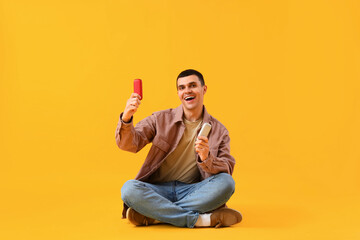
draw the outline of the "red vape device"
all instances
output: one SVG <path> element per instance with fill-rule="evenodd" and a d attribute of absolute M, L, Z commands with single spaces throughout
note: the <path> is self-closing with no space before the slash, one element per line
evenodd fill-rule
<path fill-rule="evenodd" d="M 142 90 L 142 80 L 140 79 L 135 79 L 134 82 L 134 93 L 135 93 L 139 94 L 141 98 L 140 99 L 141 101 L 143 97 Z"/>

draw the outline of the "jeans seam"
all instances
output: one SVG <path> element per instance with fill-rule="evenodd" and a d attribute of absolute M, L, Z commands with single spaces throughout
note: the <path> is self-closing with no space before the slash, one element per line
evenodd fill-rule
<path fill-rule="evenodd" d="M 194 212 L 196 216 L 193 223 L 187 226 L 190 228 L 194 228 L 197 221 L 199 217 L 199 213 L 195 212 Z"/>

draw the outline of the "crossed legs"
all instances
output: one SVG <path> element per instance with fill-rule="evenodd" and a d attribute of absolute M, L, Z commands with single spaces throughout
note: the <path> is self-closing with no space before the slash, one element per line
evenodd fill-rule
<path fill-rule="evenodd" d="M 229 174 L 223 173 L 219 173 L 200 182 L 192 184 L 187 184 L 175 181 L 166 183 L 156 184 L 152 184 L 134 180 L 130 180 L 125 183 L 121 190 L 122 199 L 127 205 L 143 215 L 154 219 L 180 227 L 186 227 L 193 228 L 198 219 L 199 215 L 213 210 L 221 206 L 228 201 L 234 192 L 235 188 L 235 183 L 233 179 Z"/>

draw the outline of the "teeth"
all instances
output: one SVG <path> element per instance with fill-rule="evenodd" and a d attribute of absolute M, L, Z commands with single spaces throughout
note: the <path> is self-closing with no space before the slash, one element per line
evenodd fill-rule
<path fill-rule="evenodd" d="M 189 96 L 191 97 L 186 97 L 185 100 L 187 100 L 194 99 L 194 97 Z"/>

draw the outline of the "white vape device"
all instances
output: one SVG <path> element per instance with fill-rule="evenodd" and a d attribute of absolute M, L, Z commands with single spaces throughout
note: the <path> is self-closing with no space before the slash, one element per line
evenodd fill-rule
<path fill-rule="evenodd" d="M 211 129 L 211 125 L 209 123 L 205 123 L 203 124 L 198 136 L 202 136 L 207 137 Z"/>

